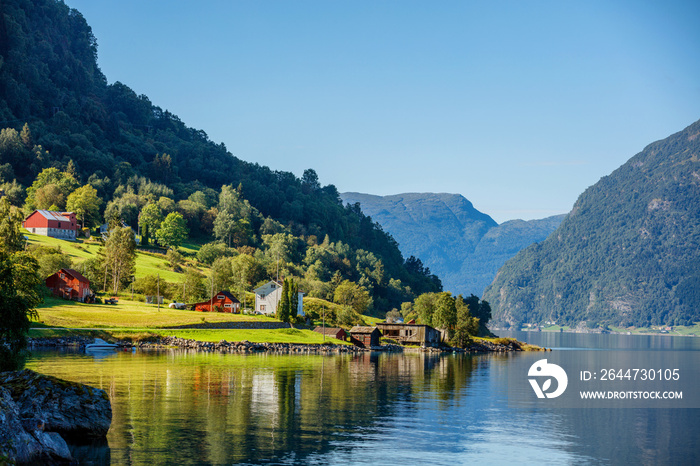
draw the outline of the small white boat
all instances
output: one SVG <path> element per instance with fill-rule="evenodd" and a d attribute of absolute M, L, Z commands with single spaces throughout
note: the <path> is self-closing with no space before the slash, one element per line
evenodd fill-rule
<path fill-rule="evenodd" d="M 86 345 L 85 350 L 88 351 L 109 351 L 118 348 L 118 344 L 111 344 L 99 338 L 95 338 L 95 342 L 91 344 Z"/>

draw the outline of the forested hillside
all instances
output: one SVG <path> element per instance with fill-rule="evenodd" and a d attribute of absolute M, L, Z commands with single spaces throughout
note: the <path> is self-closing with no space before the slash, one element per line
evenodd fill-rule
<path fill-rule="evenodd" d="M 493 280 L 498 269 L 510 258 L 526 246 L 545 239 L 562 221 L 563 215 L 533 221 L 511 220 L 499 225 L 488 215 L 476 210 L 470 201 L 458 194 L 438 193 L 409 193 L 386 196 L 380 196 L 358 193 L 341 193 L 341 199 L 352 204 L 359 202 L 363 211 L 383 226 L 386 231 L 396 238 L 404 255 L 420 257 L 425 264 L 440 277 L 445 288 L 455 293 L 482 295 L 483 291 Z"/>
<path fill-rule="evenodd" d="M 669 325 L 687 325 L 700 321 L 700 121 L 665 139 L 652 143 L 622 166 L 583 193 L 559 228 L 543 242 L 526 248 L 503 266 L 483 297 L 491 303 L 495 322 L 505 324 L 556 322 L 561 325 L 585 322 L 592 327 L 604 324 L 624 326 Z"/>
<path fill-rule="evenodd" d="M 147 224 L 139 216 L 155 219 L 151 227 L 151 242 L 157 239 L 154 231 L 169 214 L 179 214 L 186 222 L 188 236 L 203 244 L 218 239 L 227 249 L 218 256 L 250 256 L 270 276 L 279 256 L 284 274 L 297 277 L 308 292 L 326 298 L 333 296 L 334 286 L 347 279 L 371 294 L 374 312 L 384 312 L 424 292 L 440 291 L 440 279 L 428 273 L 417 259 L 404 260 L 394 240 L 356 206 L 343 206 L 334 185 L 321 186 L 314 169 L 306 169 L 302 178 L 235 158 L 223 145 L 211 141 L 203 130 L 190 128 L 176 116 L 117 81 L 110 85 L 97 63 L 97 40 L 81 14 L 58 0 L 3 0 L 0 4 L 0 128 L 0 188 L 13 204 L 26 208 L 68 208 L 70 195 L 79 198 L 95 190 L 97 210 L 88 210 L 83 222 L 89 227 L 115 218 L 135 227 Z"/>

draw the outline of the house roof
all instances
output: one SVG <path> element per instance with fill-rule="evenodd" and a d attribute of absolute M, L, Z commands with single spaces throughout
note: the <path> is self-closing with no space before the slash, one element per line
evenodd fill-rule
<path fill-rule="evenodd" d="M 89 284 L 89 280 L 80 273 L 77 271 L 73 269 L 61 269 L 61 270 L 70 275 L 76 279 L 81 282 L 84 282 Z"/>
<path fill-rule="evenodd" d="M 258 291 L 269 285 L 271 283 L 275 283 L 278 287 L 282 287 L 284 285 L 280 282 L 277 282 L 273 280 L 271 280 L 267 282 L 254 290 L 255 293 L 258 293 Z"/>
<path fill-rule="evenodd" d="M 275 289 L 284 287 L 283 286 L 283 282 L 279 281 L 271 280 L 257 288 L 253 290 L 255 292 L 254 293 L 258 294 L 258 291 L 264 288 L 270 284 L 270 283 L 274 283 L 278 286 Z M 306 291 L 300 290 L 299 289 L 297 293 L 306 294 Z"/>
<path fill-rule="evenodd" d="M 236 303 L 240 303 L 240 301 L 228 291 L 220 291 L 220 292 L 216 294 L 216 296 L 221 295 L 223 295 L 228 298 L 233 302 Z"/>
<path fill-rule="evenodd" d="M 64 215 L 69 212 L 58 212 L 46 210 L 36 210 L 35 212 L 42 216 L 48 220 L 52 220 L 70 222 L 70 219 Z M 34 214 L 30 214 L 30 216 L 32 215 Z"/>
<path fill-rule="evenodd" d="M 376 327 L 425 327 L 434 328 L 432 327 L 424 324 L 406 323 L 396 323 L 378 322 Z"/>
<path fill-rule="evenodd" d="M 239 303 L 241 302 L 228 291 L 219 291 L 219 292 L 213 295 L 212 298 L 202 302 L 194 303 L 194 305 L 201 305 L 208 304 L 213 300 L 211 299 L 216 299 L 217 296 L 222 295 L 224 296 L 234 303 Z"/>
<path fill-rule="evenodd" d="M 313 331 L 327 335 L 335 335 L 339 332 L 345 330 L 341 328 L 327 327 L 316 327 Z"/>
<path fill-rule="evenodd" d="M 354 333 L 369 334 L 379 329 L 375 328 L 377 327 L 361 326 L 354 326 L 350 331 L 351 334 Z"/>

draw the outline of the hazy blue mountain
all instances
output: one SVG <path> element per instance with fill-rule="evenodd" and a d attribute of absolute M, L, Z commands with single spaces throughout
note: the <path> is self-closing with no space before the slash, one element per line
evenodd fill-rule
<path fill-rule="evenodd" d="M 360 203 L 363 212 L 370 216 L 397 240 L 404 256 L 414 255 L 441 278 L 444 288 L 456 293 L 481 295 L 486 286 L 493 280 L 498 268 L 521 249 L 537 241 L 541 241 L 559 225 L 563 216 L 551 217 L 547 219 L 531 221 L 513 220 L 499 225 L 489 216 L 475 209 L 470 201 L 458 194 L 438 193 L 410 193 L 382 196 L 349 192 L 340 194 L 343 202 L 351 204 Z"/>
<path fill-rule="evenodd" d="M 492 304 L 494 321 L 504 323 L 555 321 L 561 324 L 573 324 L 585 321 L 588 325 L 609 324 L 628 326 L 691 324 L 700 320 L 700 121 L 665 139 L 652 143 L 611 174 L 589 188 L 579 197 L 572 210 L 558 229 L 543 242 L 524 249 L 502 267 L 483 297 Z"/>

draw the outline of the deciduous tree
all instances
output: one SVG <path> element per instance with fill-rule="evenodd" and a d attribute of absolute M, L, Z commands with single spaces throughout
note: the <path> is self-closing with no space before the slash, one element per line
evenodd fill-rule
<path fill-rule="evenodd" d="M 121 227 L 117 226 L 110 231 L 103 250 L 103 261 L 105 269 L 105 286 L 108 278 L 111 278 L 112 289 L 116 295 L 121 287 L 129 283 L 134 273 L 135 263 L 135 252 L 136 246 L 134 234 L 130 227 Z"/>
<path fill-rule="evenodd" d="M 23 216 L 19 209 L 11 205 L 7 198 L 0 198 L 0 250 L 4 250 L 9 253 L 12 253 L 24 250 L 25 246 L 25 240 L 24 236 L 21 232 L 20 227 L 23 220 Z"/>
<path fill-rule="evenodd" d="M 99 220 L 99 210 L 102 200 L 97 196 L 97 192 L 95 188 L 88 184 L 76 189 L 68 197 L 66 205 L 66 210 L 75 212 L 83 227 L 90 227 L 96 225 Z"/>
<path fill-rule="evenodd" d="M 38 291 L 38 287 L 41 281 L 37 273 L 38 265 L 36 261 L 30 254 L 23 251 L 24 246 L 23 239 L 19 237 L 19 228 L 22 218 L 17 212 L 15 208 L 10 207 L 8 201 L 3 199 L 0 203 L 0 234 L 2 234 L 0 244 L 0 371 L 17 369 L 22 359 L 23 351 L 26 347 L 26 335 L 29 329 L 30 319 L 36 316 L 35 307 L 42 301 Z"/>
<path fill-rule="evenodd" d="M 172 211 L 161 223 L 160 227 L 156 232 L 156 237 L 159 243 L 164 246 L 176 248 L 180 246 L 182 242 L 187 236 L 187 229 L 185 221 L 181 214 Z"/>

